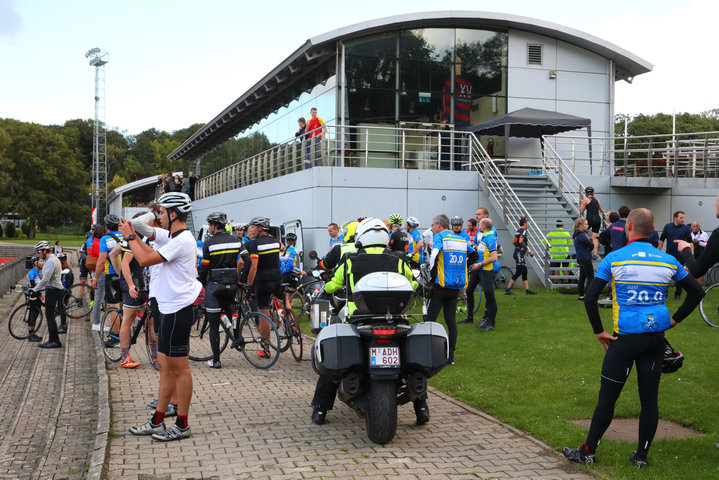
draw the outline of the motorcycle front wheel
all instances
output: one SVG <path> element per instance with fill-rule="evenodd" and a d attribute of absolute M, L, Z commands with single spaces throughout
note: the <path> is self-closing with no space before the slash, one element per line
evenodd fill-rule
<path fill-rule="evenodd" d="M 371 380 L 369 387 L 369 402 L 370 408 L 366 415 L 366 426 L 368 438 L 373 442 L 379 444 L 385 444 L 392 440 L 396 433 L 397 421 L 397 384 L 395 380 Z"/>

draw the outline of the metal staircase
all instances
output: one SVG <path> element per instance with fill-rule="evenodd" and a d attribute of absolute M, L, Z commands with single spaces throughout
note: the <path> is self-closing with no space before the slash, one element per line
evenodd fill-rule
<path fill-rule="evenodd" d="M 505 175 L 505 177 L 529 213 L 535 220 L 540 228 L 545 232 L 555 229 L 557 219 L 561 220 L 567 230 L 571 229 L 573 219 L 579 214 L 574 207 L 550 180 L 546 175 Z"/>

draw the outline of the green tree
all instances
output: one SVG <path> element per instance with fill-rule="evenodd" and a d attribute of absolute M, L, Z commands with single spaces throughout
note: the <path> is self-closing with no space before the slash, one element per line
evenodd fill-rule
<path fill-rule="evenodd" d="M 16 235 L 16 228 L 14 222 L 10 222 L 6 224 L 6 228 L 5 233 L 8 239 L 9 238 L 14 238 Z"/>
<path fill-rule="evenodd" d="M 30 224 L 29 235 L 31 239 L 34 235 L 36 226 L 42 228 L 77 223 L 86 215 L 87 205 L 87 189 L 89 175 L 61 135 L 49 127 L 9 119 L 0 121 L 0 182 L 7 187 L 5 195 L 0 196 L 0 211 L 18 212 Z"/>
<path fill-rule="evenodd" d="M 4 232 L 3 231 L 2 223 L 0 223 L 0 238 L 2 238 Z"/>

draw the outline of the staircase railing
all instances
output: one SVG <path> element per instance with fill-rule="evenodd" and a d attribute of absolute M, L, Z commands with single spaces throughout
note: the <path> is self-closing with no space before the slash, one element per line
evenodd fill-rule
<path fill-rule="evenodd" d="M 577 217 L 580 216 L 579 206 L 584 197 L 584 191 L 585 187 L 572 170 L 564 161 L 548 141 L 544 140 L 543 169 L 546 176 L 555 186 Z"/>
<path fill-rule="evenodd" d="M 525 218 L 529 221 L 528 237 L 530 241 L 530 248 L 537 254 L 530 258 L 531 263 L 548 289 L 552 287 L 549 275 L 549 242 L 539 226 L 517 195 L 497 165 L 487 153 L 475 135 L 470 135 L 469 151 L 470 155 L 470 166 L 477 170 L 485 192 L 501 211 L 502 219 L 511 232 L 512 227 L 518 225 L 521 218 Z"/>

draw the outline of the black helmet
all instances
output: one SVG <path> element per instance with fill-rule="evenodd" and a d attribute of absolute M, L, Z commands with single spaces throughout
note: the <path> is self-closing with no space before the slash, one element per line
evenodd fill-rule
<path fill-rule="evenodd" d="M 588 195 L 593 194 L 594 192 L 594 188 L 590 186 L 589 186 L 585 188 L 585 194 Z"/>
<path fill-rule="evenodd" d="M 209 223 L 215 223 L 220 225 L 223 226 L 227 224 L 227 217 L 225 213 L 219 212 L 214 212 L 210 214 L 209 214 L 206 220 Z"/>
<path fill-rule="evenodd" d="M 249 225 L 252 225 L 259 226 L 265 230 L 268 230 L 270 225 L 270 219 L 265 217 L 254 217 L 249 223 Z"/>
<path fill-rule="evenodd" d="M 462 217 L 458 216 L 454 216 L 451 220 L 450 223 L 452 226 L 459 225 L 461 226 L 464 223 Z"/>
<path fill-rule="evenodd" d="M 663 373 L 672 373 L 677 371 L 683 364 L 684 357 L 682 353 L 675 351 L 665 338 L 665 349 L 662 370 Z"/>
<path fill-rule="evenodd" d="M 287 233 L 285 237 L 287 241 L 296 241 L 297 239 L 297 235 L 294 233 Z"/>
<path fill-rule="evenodd" d="M 109 225 L 115 225 L 115 226 L 119 225 L 120 221 L 121 221 L 119 217 L 117 215 L 113 214 L 109 214 L 104 217 L 104 223 L 106 226 Z"/>

